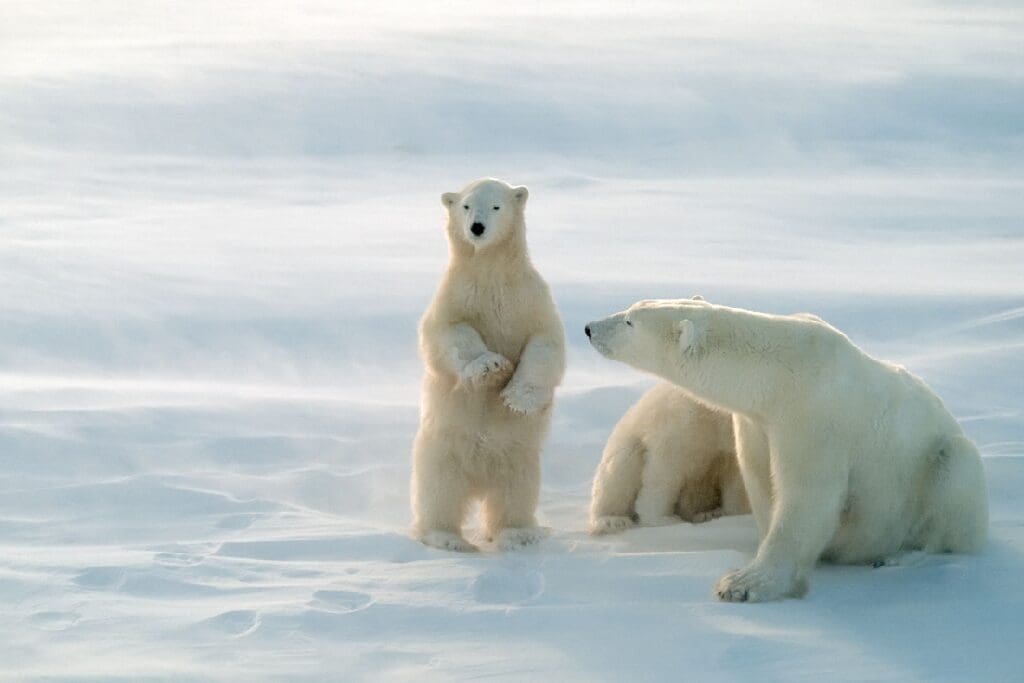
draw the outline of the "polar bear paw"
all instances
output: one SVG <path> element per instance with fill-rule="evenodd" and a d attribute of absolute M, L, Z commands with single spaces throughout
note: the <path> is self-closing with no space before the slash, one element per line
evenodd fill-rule
<path fill-rule="evenodd" d="M 593 520 L 590 526 L 590 534 L 595 536 L 619 533 L 634 526 L 634 520 L 628 516 L 617 516 L 612 515 L 599 517 Z"/>
<path fill-rule="evenodd" d="M 474 552 L 479 551 L 477 547 L 467 541 L 459 535 L 451 532 L 435 530 L 424 533 L 419 539 L 425 545 L 439 549 L 457 552 Z"/>
<path fill-rule="evenodd" d="M 460 381 L 477 386 L 494 384 L 506 378 L 512 370 L 512 363 L 502 355 L 487 351 L 466 364 L 460 374 Z"/>
<path fill-rule="evenodd" d="M 795 568 L 790 569 L 772 566 L 763 566 L 751 565 L 744 569 L 728 573 L 717 582 L 713 592 L 722 600 L 729 602 L 763 602 L 789 597 L 802 597 L 807 591 L 806 580 L 797 576 Z"/>
<path fill-rule="evenodd" d="M 668 526 L 680 523 L 683 521 L 680 517 L 673 515 L 646 515 L 641 513 L 639 516 L 639 525 L 645 527 L 653 527 Z"/>
<path fill-rule="evenodd" d="M 540 411 L 550 403 L 553 397 L 552 390 L 529 384 L 510 384 L 501 394 L 507 408 L 514 412 L 526 415 L 532 414 Z"/>
<path fill-rule="evenodd" d="M 891 567 L 913 567 L 922 565 L 927 563 L 934 558 L 927 553 L 920 551 L 906 551 L 879 558 L 872 562 L 872 568 Z"/>
<path fill-rule="evenodd" d="M 549 531 L 541 527 L 523 527 L 521 528 L 508 528 L 501 531 L 495 540 L 495 544 L 498 549 L 502 551 L 512 551 L 535 545 L 549 536 Z"/>
<path fill-rule="evenodd" d="M 695 524 L 707 522 L 720 517 L 725 513 L 722 507 L 718 507 L 711 510 L 695 513 L 692 517 L 690 521 Z"/>

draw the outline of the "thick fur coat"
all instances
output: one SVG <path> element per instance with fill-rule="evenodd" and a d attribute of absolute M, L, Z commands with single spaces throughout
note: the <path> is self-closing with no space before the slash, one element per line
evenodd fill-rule
<path fill-rule="evenodd" d="M 635 525 L 658 526 L 682 521 L 701 522 L 723 515 L 745 514 L 750 511 L 737 462 L 731 414 L 701 404 L 679 387 L 669 382 L 661 382 L 650 389 L 626 412 L 609 437 L 593 482 L 590 531 L 594 534 L 613 533 Z"/>
<path fill-rule="evenodd" d="M 546 283 L 532 265 L 528 254 L 524 218 L 528 189 L 485 178 L 456 193 L 445 193 L 441 199 L 448 212 L 449 265 L 419 326 L 420 350 L 426 372 L 423 384 L 420 427 L 413 448 L 412 502 L 415 535 L 428 545 L 464 552 L 476 548 L 462 537 L 462 526 L 471 502 L 481 499 L 484 536 L 505 549 L 537 541 L 542 535 L 534 517 L 540 489 L 540 451 L 550 423 L 554 392 L 565 371 L 564 329 Z"/>
<path fill-rule="evenodd" d="M 811 569 L 820 558 L 845 563 L 883 563 L 906 551 L 978 552 L 987 538 L 987 489 L 978 451 L 937 396 L 922 381 L 901 367 L 871 358 L 836 329 L 811 314 L 769 315 L 692 300 L 644 301 L 588 326 L 592 344 L 603 354 L 674 382 L 710 405 L 733 413 L 739 463 L 761 539 L 757 555 L 747 567 L 723 576 L 715 590 L 724 601 L 756 601 L 803 595 Z"/>

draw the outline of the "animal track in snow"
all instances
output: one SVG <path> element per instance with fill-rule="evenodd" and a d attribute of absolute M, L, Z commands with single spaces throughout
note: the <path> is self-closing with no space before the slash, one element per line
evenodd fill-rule
<path fill-rule="evenodd" d="M 247 636 L 257 630 L 261 624 L 261 618 L 259 613 L 251 610 L 232 610 L 217 615 L 203 622 L 213 629 L 224 633 L 236 638 Z"/>
<path fill-rule="evenodd" d="M 81 617 L 79 613 L 71 612 L 49 611 L 43 611 L 32 614 L 30 618 L 32 625 L 39 629 L 47 631 L 62 631 L 72 627 L 77 624 Z"/>
<path fill-rule="evenodd" d="M 372 597 L 364 593 L 338 590 L 322 590 L 314 593 L 310 606 L 315 608 L 338 613 L 346 613 L 361 610 L 373 603 Z"/>

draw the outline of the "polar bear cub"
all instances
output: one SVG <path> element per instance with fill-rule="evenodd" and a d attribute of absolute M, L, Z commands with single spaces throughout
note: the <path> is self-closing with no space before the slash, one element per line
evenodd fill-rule
<path fill-rule="evenodd" d="M 413 446 L 412 502 L 414 535 L 426 544 L 459 552 L 477 549 L 463 538 L 461 528 L 471 502 L 482 499 L 483 529 L 503 550 L 538 541 L 543 536 L 534 518 L 540 487 L 540 451 L 550 423 L 554 391 L 565 371 L 564 329 L 546 283 L 530 263 L 523 215 L 529 191 L 494 179 L 480 179 L 460 191 L 441 195 L 448 214 L 449 265 L 419 327 L 420 352 L 426 369 L 422 393 L 420 427 Z"/>
<path fill-rule="evenodd" d="M 607 443 L 593 482 L 590 532 L 596 535 L 617 532 L 634 525 L 657 526 L 683 521 L 702 522 L 723 515 L 745 514 L 750 511 L 737 462 L 731 415 L 702 405 L 678 386 L 662 381 L 650 389 L 629 409 L 615 427 Z"/>
<path fill-rule="evenodd" d="M 761 539 L 756 556 L 746 568 L 726 574 L 716 585 L 717 596 L 726 601 L 760 601 L 804 594 L 810 570 L 820 558 L 843 563 L 878 563 L 905 551 L 977 553 L 986 540 L 988 513 L 986 484 L 979 452 L 940 400 L 919 379 L 900 367 L 870 357 L 834 328 L 812 315 L 769 315 L 692 300 L 644 301 L 587 327 L 592 344 L 601 354 L 673 381 L 707 403 L 734 413 L 739 464 Z"/>

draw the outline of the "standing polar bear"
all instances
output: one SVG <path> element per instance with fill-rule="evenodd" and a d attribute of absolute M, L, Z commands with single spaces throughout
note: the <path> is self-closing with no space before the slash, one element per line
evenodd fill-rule
<path fill-rule="evenodd" d="M 665 378 L 687 389 L 701 400 L 733 413 L 740 467 L 761 539 L 757 554 L 746 568 L 726 574 L 716 585 L 717 596 L 726 601 L 762 601 L 804 594 L 809 572 L 819 558 L 845 563 L 883 562 L 905 551 L 974 552 L 981 550 L 987 534 L 987 494 L 980 454 L 942 403 L 918 378 L 900 367 L 871 358 L 833 327 L 812 315 L 768 315 L 691 300 L 638 302 L 627 310 L 590 324 L 586 330 L 592 344 L 604 355 Z"/>
<path fill-rule="evenodd" d="M 450 256 L 448 268 L 419 326 L 420 350 L 426 369 L 422 395 L 420 428 L 413 446 L 412 502 L 415 535 L 425 544 L 455 551 L 477 550 L 462 537 L 461 528 L 471 502 L 481 498 L 485 534 L 504 550 L 535 542 L 543 536 L 534 516 L 540 489 L 540 451 L 550 423 L 554 390 L 565 372 L 564 329 L 546 283 L 532 265 L 527 252 L 524 218 L 528 190 L 493 179 L 480 179 L 459 192 L 441 195 L 448 212 L 447 231 Z"/>
<path fill-rule="evenodd" d="M 617 532 L 634 525 L 657 526 L 683 521 L 702 522 L 723 515 L 744 514 L 750 511 L 737 462 L 731 414 L 706 407 L 673 383 L 660 382 L 644 394 L 623 416 L 609 438 L 593 482 L 590 532 L 596 535 Z"/>

